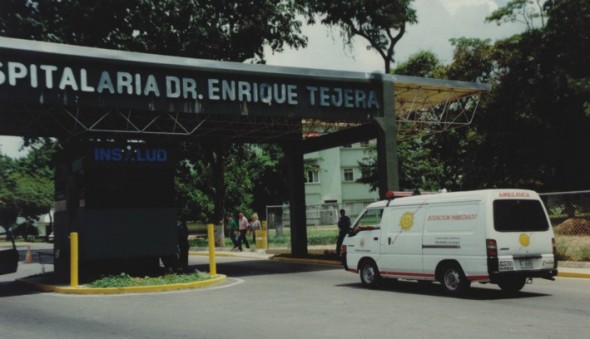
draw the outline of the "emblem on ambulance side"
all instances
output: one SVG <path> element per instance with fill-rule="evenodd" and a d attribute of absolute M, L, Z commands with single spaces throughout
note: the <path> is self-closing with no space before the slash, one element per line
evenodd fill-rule
<path fill-rule="evenodd" d="M 524 247 L 528 247 L 530 243 L 530 239 L 528 235 L 524 233 L 521 233 L 519 237 L 519 243 Z"/>
<path fill-rule="evenodd" d="M 406 231 L 410 229 L 413 226 L 414 222 L 414 214 L 411 212 L 405 212 L 401 217 L 400 222 L 400 226 L 402 230 Z"/>

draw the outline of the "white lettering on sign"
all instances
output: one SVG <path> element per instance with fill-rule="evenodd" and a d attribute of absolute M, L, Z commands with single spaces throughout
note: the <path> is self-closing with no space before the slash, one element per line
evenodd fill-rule
<path fill-rule="evenodd" d="M 264 81 L 233 80 L 217 78 L 200 79 L 187 76 L 147 74 L 122 70 L 100 70 L 92 72 L 86 68 L 43 64 L 27 64 L 15 61 L 1 61 L 0 66 L 0 86 L 27 87 L 43 90 L 47 89 L 54 90 L 112 95 L 123 95 L 190 100 L 202 100 L 232 102 L 259 103 L 266 105 L 295 105 L 304 104 L 314 108 L 362 109 L 379 110 L 381 105 L 376 91 L 372 89 L 306 85 L 303 89 L 296 84 L 272 80 Z M 302 97 L 307 96 L 307 103 Z"/>
<path fill-rule="evenodd" d="M 323 87 L 307 86 L 306 88 L 309 94 L 311 106 L 352 108 L 375 109 L 379 109 L 379 103 L 375 91 L 366 91 L 358 89 L 334 88 Z"/>
<path fill-rule="evenodd" d="M 269 83 L 265 82 L 259 83 L 255 82 L 228 80 L 222 80 L 213 78 L 208 80 L 208 99 L 216 101 L 235 101 L 256 103 L 261 102 L 269 105 L 276 104 L 298 105 L 297 94 L 297 86 L 292 84 Z"/>

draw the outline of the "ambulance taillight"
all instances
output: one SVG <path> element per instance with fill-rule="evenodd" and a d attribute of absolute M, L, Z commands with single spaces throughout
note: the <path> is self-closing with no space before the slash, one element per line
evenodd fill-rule
<path fill-rule="evenodd" d="M 497 245 L 496 240 L 492 239 L 486 239 L 486 246 L 487 256 L 490 257 L 497 257 L 498 253 L 497 249 Z"/>

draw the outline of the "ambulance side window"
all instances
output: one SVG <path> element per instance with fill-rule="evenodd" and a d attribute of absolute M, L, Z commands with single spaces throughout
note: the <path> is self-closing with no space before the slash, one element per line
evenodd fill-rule
<path fill-rule="evenodd" d="M 359 232 L 369 230 L 380 229 L 381 220 L 383 215 L 383 208 L 372 209 L 366 210 L 364 214 L 359 218 L 357 222 L 353 227 L 352 233 L 353 235 Z"/>

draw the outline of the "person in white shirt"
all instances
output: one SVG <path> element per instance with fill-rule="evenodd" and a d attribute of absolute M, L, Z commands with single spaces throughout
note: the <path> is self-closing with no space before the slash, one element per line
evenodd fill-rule
<path fill-rule="evenodd" d="M 238 223 L 239 232 L 240 234 L 238 238 L 238 243 L 239 251 L 242 251 L 242 243 L 244 243 L 246 247 L 246 248 L 250 249 L 249 243 L 247 238 L 247 234 L 249 229 L 249 224 L 248 220 L 241 211 L 239 214 Z"/>

